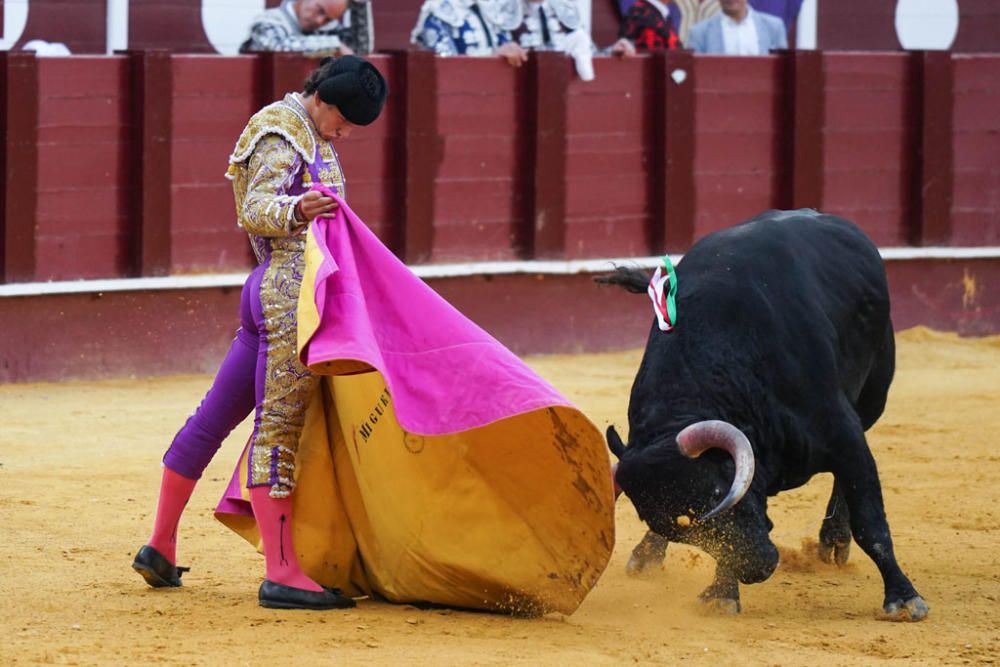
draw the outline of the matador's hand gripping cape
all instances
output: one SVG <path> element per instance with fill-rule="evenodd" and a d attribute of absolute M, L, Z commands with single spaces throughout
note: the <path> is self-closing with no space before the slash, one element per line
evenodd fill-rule
<path fill-rule="evenodd" d="M 304 570 L 317 581 L 355 593 L 374 593 L 394 602 L 427 602 L 493 610 L 573 612 L 596 582 L 608 562 L 614 543 L 614 498 L 607 451 L 601 434 L 584 415 L 508 350 L 437 295 L 390 253 L 342 201 L 335 216 L 314 221 L 308 236 L 305 275 L 299 301 L 299 355 L 305 365 L 324 376 L 323 389 L 313 399 L 298 452 L 294 543 Z M 238 469 L 216 513 L 221 520 L 256 545 L 258 539 Z"/>

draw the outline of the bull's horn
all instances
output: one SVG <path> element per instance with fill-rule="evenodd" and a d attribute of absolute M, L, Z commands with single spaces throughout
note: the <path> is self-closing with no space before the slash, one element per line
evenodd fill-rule
<path fill-rule="evenodd" d="M 615 429 L 613 425 L 607 428 L 606 437 L 609 448 L 616 457 L 620 459 L 625 451 L 626 447 Z"/>
<path fill-rule="evenodd" d="M 751 445 L 745 434 L 728 422 L 717 420 L 709 420 L 692 424 L 683 429 L 676 437 L 678 448 L 682 454 L 690 458 L 696 458 L 708 449 L 719 448 L 729 453 L 735 463 L 735 475 L 730 489 L 726 497 L 713 509 L 699 520 L 706 520 L 730 508 L 740 501 L 750 487 L 755 472 L 755 460 Z"/>
<path fill-rule="evenodd" d="M 623 490 L 619 485 L 617 481 L 617 471 L 619 464 L 614 462 L 611 467 L 611 475 L 613 483 L 614 495 L 615 500 L 622 494 Z"/>

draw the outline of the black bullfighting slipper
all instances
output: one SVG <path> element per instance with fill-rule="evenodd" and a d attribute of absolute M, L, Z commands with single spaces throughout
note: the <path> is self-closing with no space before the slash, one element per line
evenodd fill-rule
<path fill-rule="evenodd" d="M 191 569 L 187 567 L 178 567 L 172 564 L 156 549 L 148 545 L 144 545 L 135 556 L 132 566 L 146 581 L 149 585 L 155 588 L 166 587 L 181 587 L 181 574 Z"/>
<path fill-rule="evenodd" d="M 354 608 L 357 603 L 351 598 L 343 595 L 341 589 L 324 587 L 323 591 L 313 591 L 291 587 L 270 581 L 265 579 L 259 590 L 259 603 L 261 607 L 281 609 L 305 609 L 318 610 Z"/>

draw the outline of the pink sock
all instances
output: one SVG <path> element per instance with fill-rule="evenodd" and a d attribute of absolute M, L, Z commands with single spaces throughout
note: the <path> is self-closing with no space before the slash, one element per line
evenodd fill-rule
<path fill-rule="evenodd" d="M 293 544 L 291 520 L 292 516 L 292 501 L 290 497 L 276 499 L 269 496 L 270 487 L 265 486 L 250 488 L 251 504 L 263 542 L 266 565 L 266 578 L 273 582 L 300 589 L 315 591 L 321 591 L 322 587 L 307 576 L 301 571 Z"/>
<path fill-rule="evenodd" d="M 156 517 L 152 535 L 147 543 L 157 550 L 172 564 L 176 564 L 176 554 L 177 530 L 181 516 L 194 489 L 197 481 L 183 476 L 164 466 L 162 477 Z"/>

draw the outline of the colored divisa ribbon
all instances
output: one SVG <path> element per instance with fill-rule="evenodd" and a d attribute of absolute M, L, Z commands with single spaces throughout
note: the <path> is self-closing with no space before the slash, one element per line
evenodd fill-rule
<path fill-rule="evenodd" d="M 662 266 L 658 266 L 650 281 L 647 292 L 652 301 L 654 310 L 660 330 L 666 332 L 672 331 L 676 324 L 676 305 L 677 279 L 673 264 L 668 255 L 664 255 L 662 259 Z"/>

